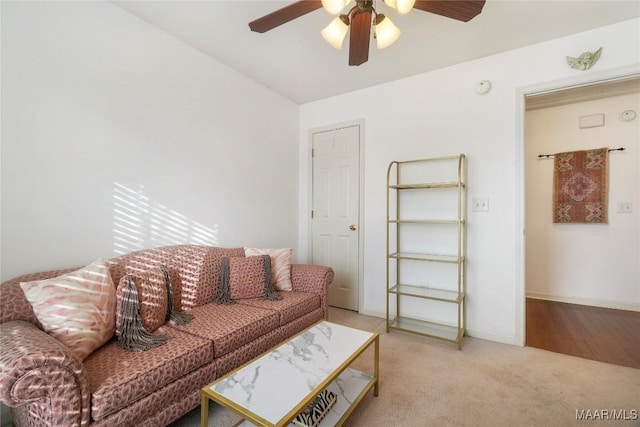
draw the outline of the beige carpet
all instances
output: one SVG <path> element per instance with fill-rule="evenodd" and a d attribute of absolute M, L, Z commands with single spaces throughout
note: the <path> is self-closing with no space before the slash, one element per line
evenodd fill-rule
<path fill-rule="evenodd" d="M 462 351 L 458 351 L 455 345 L 399 331 L 385 332 L 383 319 L 365 316 L 349 311 L 331 308 L 329 320 L 334 322 L 380 333 L 380 392 L 378 398 L 369 393 L 347 422 L 348 426 L 569 426 L 640 426 L 640 370 L 608 364 L 550 352 L 530 347 L 521 348 L 468 337 L 464 338 Z M 211 402 L 209 427 L 231 426 L 240 418 Z M 576 421 L 576 410 L 589 410 L 592 416 L 602 417 L 602 410 L 615 411 L 626 420 L 609 421 L 601 419 Z M 199 425 L 199 407 L 174 423 L 173 427 L 195 427 Z M 372 350 L 355 362 L 355 368 L 370 371 L 373 358 Z"/>

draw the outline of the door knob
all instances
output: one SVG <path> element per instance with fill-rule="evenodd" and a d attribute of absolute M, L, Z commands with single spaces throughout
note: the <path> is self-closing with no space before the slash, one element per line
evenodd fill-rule
<path fill-rule="evenodd" d="M 354 224 L 351 224 L 349 227 L 350 230 L 355 231 L 357 228 L 358 227 Z"/>

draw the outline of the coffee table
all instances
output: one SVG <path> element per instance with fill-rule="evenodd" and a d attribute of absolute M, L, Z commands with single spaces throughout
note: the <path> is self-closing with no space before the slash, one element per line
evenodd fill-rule
<path fill-rule="evenodd" d="M 222 377 L 202 389 L 201 406 L 201 422 L 203 427 L 208 426 L 208 401 L 212 400 L 242 416 L 245 421 L 239 425 L 286 426 L 322 391 L 328 388 L 338 396 L 336 402 L 324 418 L 321 425 L 333 426 L 342 424 L 372 387 L 374 396 L 378 396 L 379 354 L 379 334 L 369 332 L 325 321 L 321 321 L 259 357 Z M 353 361 L 374 344 L 373 374 L 369 374 L 349 368 Z"/>

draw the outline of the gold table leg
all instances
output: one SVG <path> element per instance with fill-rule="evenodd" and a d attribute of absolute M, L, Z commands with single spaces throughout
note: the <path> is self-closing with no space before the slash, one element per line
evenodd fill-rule
<path fill-rule="evenodd" d="M 207 396 L 203 393 L 202 392 L 201 401 L 201 427 L 208 427 L 208 404 L 209 400 Z"/>
<path fill-rule="evenodd" d="M 376 379 L 376 382 L 374 386 L 374 396 L 378 396 L 379 382 L 379 334 L 375 339 L 374 362 L 374 375 Z"/>

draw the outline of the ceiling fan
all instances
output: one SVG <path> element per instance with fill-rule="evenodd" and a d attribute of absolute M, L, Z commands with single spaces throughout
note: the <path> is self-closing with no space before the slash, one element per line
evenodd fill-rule
<path fill-rule="evenodd" d="M 338 15 L 330 24 L 321 31 L 323 38 L 339 50 L 347 33 L 350 29 L 349 48 L 349 66 L 357 66 L 363 64 L 368 60 L 371 28 L 373 24 L 378 49 L 383 49 L 397 40 L 401 32 L 384 14 L 376 12 L 374 4 L 376 0 L 356 0 L 355 5 L 346 13 L 341 13 L 352 0 L 299 0 L 249 23 L 250 30 L 263 33 L 318 9 L 323 8 L 332 15 Z M 465 22 L 470 20 L 481 13 L 486 0 L 381 0 L 388 6 L 396 10 L 402 15 L 407 13 L 413 9 L 421 10 Z"/>

